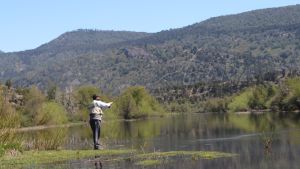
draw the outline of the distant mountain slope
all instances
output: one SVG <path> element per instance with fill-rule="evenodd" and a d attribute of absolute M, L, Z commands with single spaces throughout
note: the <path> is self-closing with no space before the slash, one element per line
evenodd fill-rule
<path fill-rule="evenodd" d="M 33 84 L 44 87 L 51 81 L 56 83 L 63 88 L 70 86 L 84 84 L 95 84 L 100 86 L 103 90 L 117 92 L 127 85 L 145 85 L 150 88 L 164 87 L 171 85 L 187 85 L 201 82 L 226 81 L 251 81 L 259 79 L 275 79 L 288 74 L 299 74 L 300 70 L 300 5 L 252 11 L 240 14 L 217 17 L 182 28 L 159 32 L 153 34 L 130 32 L 101 31 L 81 30 L 69 32 L 46 44 L 36 49 L 20 52 L 6 54 L 1 56 L 0 67 L 0 79 L 5 80 L 11 78 L 18 85 L 26 86 Z"/>
<path fill-rule="evenodd" d="M 291 25 L 296 23 L 300 23 L 300 21 L 299 5 L 283 7 L 278 8 L 274 8 L 259 10 L 251 11 L 236 15 L 232 15 L 217 17 L 208 20 L 198 24 L 193 25 L 198 26 L 205 25 L 205 27 L 209 29 L 220 30 L 239 30 L 243 29 L 262 28 L 266 28 L 270 26 L 272 27 L 276 25 L 279 26 L 284 26 Z"/>
<path fill-rule="evenodd" d="M 102 47 L 105 46 L 112 44 L 129 41 L 132 40 L 139 39 L 150 35 L 150 33 L 137 32 L 119 31 L 105 31 L 89 30 L 79 29 L 81 30 L 73 31 L 65 33 L 52 41 L 39 47 L 37 50 L 42 50 L 40 51 L 47 50 L 51 51 L 54 50 L 60 51 L 71 50 L 76 50 L 80 49 L 85 50 L 97 50 Z"/>

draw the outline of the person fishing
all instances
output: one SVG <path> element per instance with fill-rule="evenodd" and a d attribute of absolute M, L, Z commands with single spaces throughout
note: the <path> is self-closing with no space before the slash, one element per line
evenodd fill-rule
<path fill-rule="evenodd" d="M 92 97 L 93 101 L 89 107 L 90 112 L 89 117 L 90 115 L 90 120 L 89 122 L 93 133 L 93 137 L 94 147 L 95 150 L 100 149 L 100 145 L 99 141 L 100 137 L 101 125 L 100 126 L 102 119 L 103 113 L 102 109 L 109 108 L 110 108 L 113 102 L 111 102 L 107 103 L 100 100 L 100 96 L 96 95 L 93 95 Z"/>

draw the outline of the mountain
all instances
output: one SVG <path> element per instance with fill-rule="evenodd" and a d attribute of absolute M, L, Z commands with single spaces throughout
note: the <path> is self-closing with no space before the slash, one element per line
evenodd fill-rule
<path fill-rule="evenodd" d="M 139 32 L 117 31 L 102 31 L 83 29 L 78 29 L 80 30 L 65 33 L 52 41 L 48 43 L 43 45 L 36 49 L 38 51 L 41 53 L 48 51 L 50 52 L 54 51 L 59 52 L 78 50 L 88 51 L 91 50 L 100 50 L 117 43 L 138 39 L 145 37 L 151 34 L 147 33 Z"/>
<path fill-rule="evenodd" d="M 144 33 L 120 31 L 79 30 L 65 33 L 52 41 L 32 50 L 10 53 L 5 53 L 5 56 L 1 56 L 0 67 L 0 80 L 12 79 L 16 85 L 25 86 L 33 84 L 44 87 L 52 81 L 63 88 L 70 86 L 85 84 L 94 84 L 100 86 L 104 91 L 117 92 L 128 85 L 144 85 L 150 88 L 156 88 L 169 86 L 188 85 L 199 83 L 223 82 L 232 81 L 236 82 L 262 80 L 272 80 L 292 74 L 300 74 L 300 4 L 286 7 L 257 10 L 234 15 L 216 17 L 178 29 L 172 29 L 155 33 Z"/>

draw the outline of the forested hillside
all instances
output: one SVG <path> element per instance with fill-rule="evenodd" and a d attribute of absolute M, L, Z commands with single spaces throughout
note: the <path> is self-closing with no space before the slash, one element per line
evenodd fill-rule
<path fill-rule="evenodd" d="M 117 92 L 125 87 L 133 85 L 144 85 L 150 88 L 156 88 L 170 86 L 189 85 L 201 82 L 206 83 L 231 81 L 236 83 L 248 81 L 267 80 L 275 80 L 291 74 L 299 74 L 300 68 L 300 5 L 252 11 L 239 14 L 212 18 L 202 22 L 178 29 L 173 29 L 152 34 L 146 33 L 87 30 L 79 30 L 66 33 L 54 40 L 35 49 L 16 53 L 7 53 L 1 57 L 0 66 L 0 80 L 12 79 L 15 84 L 22 86 L 33 84 L 44 87 L 50 83 L 55 83 L 64 89 L 70 86 L 85 84 L 94 84 L 100 86 L 104 91 Z"/>

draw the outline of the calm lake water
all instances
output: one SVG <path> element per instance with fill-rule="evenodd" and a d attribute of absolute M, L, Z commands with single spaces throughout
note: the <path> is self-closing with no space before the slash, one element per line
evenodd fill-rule
<path fill-rule="evenodd" d="M 146 168 L 195 169 L 193 168 L 214 169 L 288 169 L 300 169 L 300 116 L 295 114 L 288 115 L 284 114 L 266 113 L 258 115 L 236 115 L 232 114 L 228 115 L 202 114 L 178 115 L 173 115 L 161 118 L 153 118 L 145 120 L 127 121 L 107 121 L 102 124 L 101 140 L 104 147 L 108 149 L 123 148 L 134 148 L 148 152 L 159 151 L 189 150 L 204 151 L 218 151 L 238 154 L 238 156 L 231 158 L 223 158 L 211 160 L 177 160 L 160 166 L 146 167 Z M 60 133 L 63 144 L 63 148 L 70 149 L 92 149 L 92 138 L 90 128 L 86 123 L 86 125 L 76 126 L 68 128 L 50 129 L 39 131 L 26 132 L 26 138 L 46 138 L 53 137 Z M 91 159 L 89 160 L 80 160 L 70 161 L 63 163 L 43 166 L 43 168 L 99 168 L 99 161 Z M 116 163 L 106 162 L 102 162 L 102 168 L 145 168 L 128 162 L 120 162 Z M 265 145 L 268 139 L 272 140 L 271 144 Z"/>

